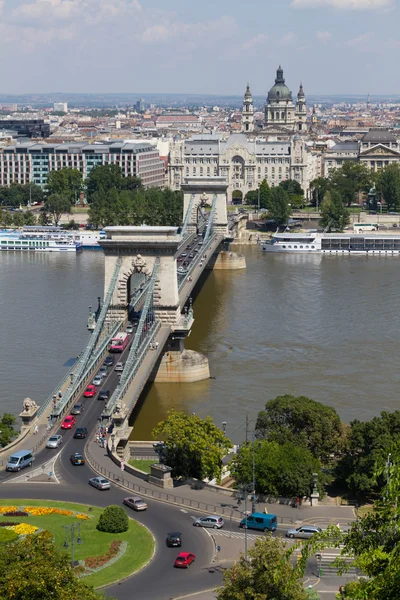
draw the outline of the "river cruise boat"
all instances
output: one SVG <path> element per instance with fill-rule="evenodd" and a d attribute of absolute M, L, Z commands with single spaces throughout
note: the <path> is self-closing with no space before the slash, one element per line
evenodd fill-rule
<path fill-rule="evenodd" d="M 64 234 L 60 231 L 52 231 L 52 228 L 29 226 L 22 230 L 0 230 L 0 251 L 24 251 L 47 252 L 76 252 L 82 250 L 82 243 L 75 240 L 73 236 Z"/>
<path fill-rule="evenodd" d="M 340 233 L 322 233 L 317 232 L 289 233 L 274 233 L 270 242 L 265 242 L 262 246 L 262 250 L 266 252 L 314 253 L 333 254 L 339 254 L 343 255 L 354 254 L 389 255 L 396 255 L 400 253 L 400 235 L 383 235 L 379 233 L 356 234 L 352 232 Z"/>

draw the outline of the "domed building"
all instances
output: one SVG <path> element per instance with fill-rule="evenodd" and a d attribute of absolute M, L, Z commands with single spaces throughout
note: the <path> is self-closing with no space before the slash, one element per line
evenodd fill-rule
<path fill-rule="evenodd" d="M 306 110 L 306 102 L 303 88 L 301 84 L 296 104 L 293 101 L 292 93 L 285 82 L 282 66 L 279 66 L 274 84 L 268 93 L 267 100 L 265 106 L 265 130 L 293 132 L 299 132 L 305 130 Z"/>

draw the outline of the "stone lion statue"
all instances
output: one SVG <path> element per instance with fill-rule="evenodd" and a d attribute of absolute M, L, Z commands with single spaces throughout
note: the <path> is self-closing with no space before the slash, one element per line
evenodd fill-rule
<path fill-rule="evenodd" d="M 114 413 L 121 415 L 125 414 L 126 410 L 126 407 L 124 403 L 120 400 L 116 403 L 114 410 Z"/>
<path fill-rule="evenodd" d="M 29 398 L 25 398 L 23 402 L 23 408 L 25 412 L 29 412 L 38 407 L 36 403 L 36 402 Z"/>

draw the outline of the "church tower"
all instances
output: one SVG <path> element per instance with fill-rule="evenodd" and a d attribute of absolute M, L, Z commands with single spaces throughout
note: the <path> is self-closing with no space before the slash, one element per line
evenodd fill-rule
<path fill-rule="evenodd" d="M 297 133 L 306 132 L 307 110 L 306 109 L 306 100 L 304 92 L 302 83 L 300 83 L 299 93 L 298 91 L 296 106 L 295 111 L 295 129 Z"/>
<path fill-rule="evenodd" d="M 244 96 L 242 114 L 242 132 L 249 133 L 253 132 L 254 128 L 254 109 L 252 96 L 249 85 L 248 83 L 247 85 L 246 91 Z"/>
<path fill-rule="evenodd" d="M 271 127 L 277 127 L 284 130 L 293 131 L 295 124 L 295 106 L 293 101 L 292 94 L 288 87 L 286 86 L 282 67 L 279 64 L 274 86 L 270 89 L 265 106 L 265 125 L 267 129 Z"/>

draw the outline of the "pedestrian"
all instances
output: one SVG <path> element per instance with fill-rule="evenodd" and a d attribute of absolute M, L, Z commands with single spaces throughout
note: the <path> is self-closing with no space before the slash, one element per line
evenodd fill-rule
<path fill-rule="evenodd" d="M 268 514 L 268 511 L 267 506 L 264 506 L 264 513 L 267 514 Z"/>
<path fill-rule="evenodd" d="M 121 460 L 120 467 L 121 471 L 123 472 L 125 468 L 125 465 L 124 460 Z"/>
<path fill-rule="evenodd" d="M 58 395 L 59 399 L 61 400 L 62 399 L 62 395 L 63 395 L 61 390 L 59 390 Z"/>
<path fill-rule="evenodd" d="M 38 425 L 36 425 L 35 424 L 34 429 L 33 431 L 34 435 L 38 434 Z"/>
<path fill-rule="evenodd" d="M 298 510 L 300 507 L 300 498 L 298 497 L 296 497 L 295 502 L 295 506 Z"/>
<path fill-rule="evenodd" d="M 157 350 L 159 346 L 159 342 L 157 340 L 155 343 L 155 349 Z"/>

